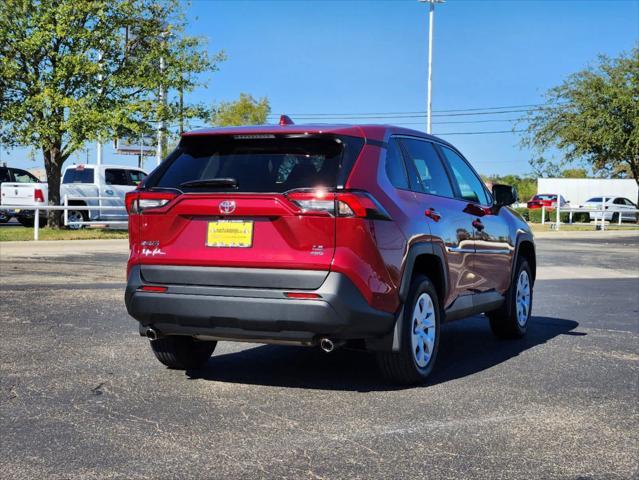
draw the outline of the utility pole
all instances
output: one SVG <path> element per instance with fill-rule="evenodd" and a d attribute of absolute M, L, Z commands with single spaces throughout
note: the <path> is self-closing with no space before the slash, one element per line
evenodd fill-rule
<path fill-rule="evenodd" d="M 166 127 L 165 114 L 166 100 L 167 92 L 164 83 L 161 81 L 159 92 L 160 116 L 158 124 L 157 135 L 156 164 L 159 166 L 162 160 L 164 150 L 165 134 Z M 160 76 L 162 79 L 166 68 L 164 55 L 162 53 L 159 60 Z M 165 30 L 160 35 L 164 43 L 171 34 L 169 30 Z"/>
<path fill-rule="evenodd" d="M 444 0 L 418 0 L 420 3 L 429 3 L 429 27 L 428 50 L 428 72 L 427 95 L 427 133 L 432 134 L 432 67 L 433 45 L 434 16 L 435 4 L 438 3 L 444 3 Z"/>
<path fill-rule="evenodd" d="M 100 71 L 98 74 L 99 89 L 98 91 L 99 97 L 99 101 L 101 101 L 101 97 L 103 92 L 102 84 L 103 80 L 102 67 L 103 53 L 104 52 L 100 51 L 98 57 L 98 64 Z M 103 148 L 102 139 L 98 138 L 96 145 L 96 163 L 99 167 L 102 163 L 103 152 Z"/>
<path fill-rule="evenodd" d="M 164 115 L 164 107 L 166 103 L 166 96 L 165 87 L 161 83 L 159 91 L 160 116 L 158 124 L 157 135 L 156 164 L 159 166 L 162 160 L 164 137 L 165 124 Z M 164 73 L 165 67 L 165 61 L 162 55 L 160 58 L 160 71 L 161 77 Z"/>

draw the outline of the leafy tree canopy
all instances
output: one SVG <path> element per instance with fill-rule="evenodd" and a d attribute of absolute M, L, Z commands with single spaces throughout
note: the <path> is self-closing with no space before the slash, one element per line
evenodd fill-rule
<path fill-rule="evenodd" d="M 629 175 L 639 183 L 639 44 L 628 54 L 623 54 L 616 58 L 600 56 L 596 65 L 569 76 L 564 83 L 546 92 L 546 106 L 532 112 L 527 119 L 528 125 L 521 144 L 536 149 L 540 154 L 555 147 L 565 155 L 566 162 L 583 161 L 595 172 L 615 176 Z M 530 163 L 535 167 L 551 168 L 552 164 L 541 157 Z"/>
<path fill-rule="evenodd" d="M 221 102 L 214 110 L 212 121 L 214 125 L 219 126 L 259 125 L 267 123 L 267 118 L 271 111 L 269 100 L 265 97 L 257 100 L 250 95 L 245 93 L 240 93 L 239 99 L 232 102 Z"/>
<path fill-rule="evenodd" d="M 201 73 L 214 70 L 224 54 L 208 55 L 202 39 L 183 35 L 185 20 L 178 0 L 1 0 L 0 5 L 0 141 L 7 145 L 30 146 L 43 154 L 49 187 L 50 203 L 59 203 L 60 172 L 64 161 L 87 141 L 112 138 L 121 133 L 136 134 L 149 131 L 160 120 L 176 118 L 176 102 L 162 104 L 157 101 L 159 91 L 189 91 L 198 86 Z M 187 106 L 179 109 L 185 117 L 201 115 L 203 110 L 197 106 Z M 160 70 L 160 57 L 166 67 Z"/>

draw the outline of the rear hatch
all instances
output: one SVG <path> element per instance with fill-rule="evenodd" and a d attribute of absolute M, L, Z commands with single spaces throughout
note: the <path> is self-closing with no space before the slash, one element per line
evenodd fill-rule
<path fill-rule="evenodd" d="M 217 135 L 185 136 L 176 151 L 146 179 L 143 189 L 136 193 L 139 202 L 132 212 L 140 221 L 131 223 L 132 228 L 139 228 L 137 247 L 143 276 L 147 281 L 200 284 L 303 289 L 319 287 L 329 270 L 335 247 L 335 203 L 330 192 L 342 188 L 364 142 L 361 138 L 330 135 Z M 282 272 L 281 270 L 311 270 L 317 273 Z M 267 271 L 278 268 L 271 277 Z M 205 267 L 217 267 L 214 272 Z"/>

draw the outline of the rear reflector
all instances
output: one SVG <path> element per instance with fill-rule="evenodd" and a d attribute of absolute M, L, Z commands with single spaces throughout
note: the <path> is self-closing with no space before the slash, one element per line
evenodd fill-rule
<path fill-rule="evenodd" d="M 318 294 L 312 293 L 290 292 L 285 292 L 284 295 L 289 298 L 300 299 L 315 299 L 320 298 L 322 297 Z"/>
<path fill-rule="evenodd" d="M 163 293 L 167 291 L 168 287 L 163 286 L 145 285 L 141 287 L 140 286 L 139 290 L 148 292 Z"/>

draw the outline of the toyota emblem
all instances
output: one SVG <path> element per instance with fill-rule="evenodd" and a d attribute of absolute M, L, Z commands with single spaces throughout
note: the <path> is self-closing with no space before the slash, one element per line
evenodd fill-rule
<path fill-rule="evenodd" d="M 224 214 L 230 214 L 234 212 L 236 208 L 236 204 L 235 201 L 229 200 L 225 200 L 221 202 L 220 201 L 219 208 L 220 212 Z"/>

